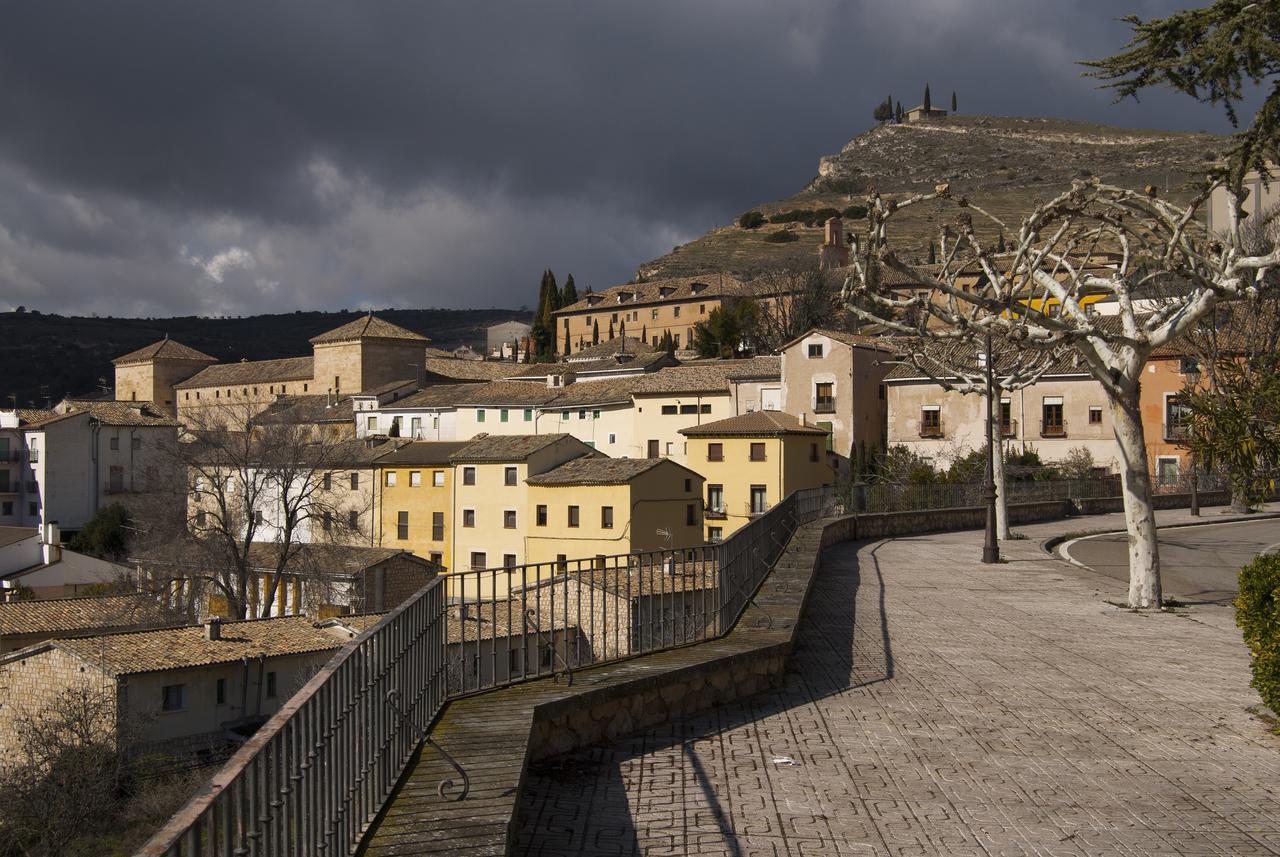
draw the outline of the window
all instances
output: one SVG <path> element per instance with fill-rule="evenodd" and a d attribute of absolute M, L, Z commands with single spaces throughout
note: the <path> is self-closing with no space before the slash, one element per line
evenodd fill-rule
<path fill-rule="evenodd" d="M 138 451 L 142 449 L 142 438 L 134 436 L 131 440 L 131 449 L 134 451 Z"/>
<path fill-rule="evenodd" d="M 323 512 L 322 521 L 322 528 L 324 532 L 329 532 L 332 527 L 332 513 L 327 510 Z"/>
<path fill-rule="evenodd" d="M 476 518 L 474 509 L 463 509 L 462 523 L 463 527 L 470 528 L 474 528 Z"/>
<path fill-rule="evenodd" d="M 487 557 L 485 552 L 472 552 L 470 558 L 470 565 L 473 570 L 477 570 L 484 569 L 487 565 Z"/>
<path fill-rule="evenodd" d="M 195 523 L 197 527 L 202 528 L 206 526 L 207 518 L 207 514 L 205 510 L 197 510 L 195 517 Z"/>
<path fill-rule="evenodd" d="M 161 690 L 161 711 L 179 711 L 185 708 L 185 684 L 164 685 Z"/>
<path fill-rule="evenodd" d="M 1157 457 L 1157 483 L 1164 485 L 1176 483 L 1179 477 L 1179 459 L 1175 456 L 1166 457 L 1164 456 Z"/>
<path fill-rule="evenodd" d="M 660 457 L 660 444 L 658 440 L 654 439 L 650 439 L 647 443 L 647 457 L 651 459 L 655 459 Z"/>
<path fill-rule="evenodd" d="M 500 422 L 505 423 L 509 421 L 509 410 L 505 408 L 500 409 Z"/>
<path fill-rule="evenodd" d="M 420 471 L 410 471 L 409 475 L 410 479 L 410 487 L 420 487 L 422 483 L 422 475 Z"/>
<path fill-rule="evenodd" d="M 484 409 L 476 409 L 476 421 L 479 423 L 484 423 L 486 419 L 486 413 Z"/>
<path fill-rule="evenodd" d="M 433 471 L 433 487 L 443 487 L 445 483 L 445 473 L 441 470 Z"/>
<path fill-rule="evenodd" d="M 436 511 L 432 513 L 432 533 L 431 537 L 433 541 L 443 541 L 445 528 L 444 517 L 444 513 L 440 511 Z"/>
<path fill-rule="evenodd" d="M 350 490 L 359 490 L 360 480 L 359 472 L 352 472 L 349 478 Z"/>
<path fill-rule="evenodd" d="M 607 437 L 608 437 L 608 444 L 616 444 L 616 433 L 609 433 Z"/>
<path fill-rule="evenodd" d="M 651 310 L 651 319 L 656 321 L 659 317 L 659 309 L 655 308 Z"/>
<path fill-rule="evenodd" d="M 686 525 L 695 525 L 698 523 L 697 516 L 697 504 L 686 504 Z"/>
<path fill-rule="evenodd" d="M 1185 375 L 1199 375 L 1200 371 L 1199 363 L 1197 359 L 1192 357 L 1181 357 L 1180 362 L 1179 373 Z"/>
<path fill-rule="evenodd" d="M 12 501 L 3 501 L 0 505 L 0 514 L 7 517 L 13 515 L 14 505 Z"/>
<path fill-rule="evenodd" d="M 266 682 L 265 695 L 269 698 L 275 698 L 277 695 L 277 674 L 274 670 L 266 673 Z"/>
<path fill-rule="evenodd" d="M 217 678 L 215 686 L 215 701 L 217 705 L 222 705 L 226 703 L 226 678 Z"/>
<path fill-rule="evenodd" d="M 823 343 L 811 343 L 807 345 L 808 358 L 819 358 L 823 357 Z"/>
<path fill-rule="evenodd" d="M 614 525 L 614 510 L 612 506 L 601 506 L 601 529 L 612 529 Z"/>
<path fill-rule="evenodd" d="M 706 305 L 704 304 L 700 304 L 699 307 L 699 314 L 705 314 L 706 312 Z"/>
<path fill-rule="evenodd" d="M 37 502 L 31 500 L 28 504 L 28 516 L 35 517 L 38 513 Z"/>
<path fill-rule="evenodd" d="M 568 506 L 567 525 L 572 528 L 576 528 L 579 527 L 579 507 L 575 505 Z"/>
<path fill-rule="evenodd" d="M 536 506 L 535 517 L 536 526 L 542 527 L 547 526 L 548 514 L 548 507 L 544 504 L 539 504 Z"/>
<path fill-rule="evenodd" d="M 578 415 L 579 420 L 585 420 L 587 417 L 587 412 L 584 408 L 583 410 L 579 410 Z"/>
<path fill-rule="evenodd" d="M 253 523 L 256 525 L 261 525 L 263 522 L 263 512 L 260 510 L 253 510 Z"/>
<path fill-rule="evenodd" d="M 1092 425 L 1100 425 L 1102 421 L 1102 408 L 1099 406 L 1090 406 L 1088 410 L 1088 422 Z"/>
<path fill-rule="evenodd" d="M 1042 415 L 1041 434 L 1045 437 L 1066 437 L 1065 423 L 1063 415 L 1063 401 L 1061 397 L 1044 397 L 1042 404 Z"/>
<path fill-rule="evenodd" d="M 692 480 L 687 477 L 684 481 L 684 489 L 685 493 L 689 493 L 692 489 Z"/>
<path fill-rule="evenodd" d="M 422 417 L 411 417 L 410 426 L 411 437 L 418 438 L 422 435 Z"/>
<path fill-rule="evenodd" d="M 827 421 L 819 421 L 815 423 L 816 427 L 826 432 L 825 447 L 828 452 L 833 451 L 834 447 L 833 440 L 833 430 L 832 423 Z"/>
<path fill-rule="evenodd" d="M 1180 394 L 1174 393 L 1165 395 L 1164 439 L 1169 440 L 1178 440 L 1186 437 L 1190 421 L 1190 410 L 1184 403 Z"/>
<path fill-rule="evenodd" d="M 360 527 L 359 512 L 355 510 L 351 510 L 348 514 L 348 524 L 351 530 L 359 532 Z"/>
<path fill-rule="evenodd" d="M 708 527 L 708 540 L 713 543 L 717 543 L 723 540 L 723 527 Z"/>
<path fill-rule="evenodd" d="M 707 461 L 718 462 L 723 461 L 723 443 L 708 443 Z"/>
<path fill-rule="evenodd" d="M 429 552 L 429 561 L 438 565 L 442 565 L 443 556 L 441 552 Z"/>
<path fill-rule="evenodd" d="M 765 442 L 751 442 L 750 447 L 749 460 L 758 462 L 766 460 L 765 447 Z"/>
<path fill-rule="evenodd" d="M 698 414 L 698 404 L 691 404 L 689 405 L 680 405 L 680 414 Z"/>
<path fill-rule="evenodd" d="M 673 307 L 673 317 L 678 318 L 681 313 L 681 307 L 677 305 Z"/>
<path fill-rule="evenodd" d="M 513 466 L 508 466 L 504 468 L 504 486 L 516 486 L 518 477 L 517 467 Z"/>
<path fill-rule="evenodd" d="M 474 486 L 476 483 L 476 467 L 463 467 L 463 485 Z"/>
<path fill-rule="evenodd" d="M 109 439 L 109 449 L 113 451 L 119 451 L 119 436 L 114 436 Z"/>
<path fill-rule="evenodd" d="M 515 510 L 504 510 L 503 516 L 504 528 L 509 529 L 517 529 L 517 515 Z"/>
<path fill-rule="evenodd" d="M 707 484 L 707 508 L 709 512 L 713 512 L 719 514 L 723 514 L 724 510 L 723 484 Z"/>
<path fill-rule="evenodd" d="M 508 569 L 515 568 L 517 564 L 517 556 L 514 554 L 503 554 L 503 567 Z"/>
<path fill-rule="evenodd" d="M 711 404 L 702 404 L 700 410 L 700 414 L 711 414 Z"/>
<path fill-rule="evenodd" d="M 397 539 L 403 541 L 409 538 L 409 511 L 397 511 Z"/>
<path fill-rule="evenodd" d="M 660 412 L 664 415 L 676 415 L 679 411 L 678 406 L 673 404 L 674 405 L 663 405 Z"/>
<path fill-rule="evenodd" d="M 761 514 L 767 510 L 767 497 L 766 486 L 762 485 L 752 485 L 750 488 L 750 508 L 752 514 Z"/>
<path fill-rule="evenodd" d="M 385 483 L 386 487 L 395 487 L 397 483 L 397 472 L 390 470 L 385 472 Z"/>
<path fill-rule="evenodd" d="M 940 408 L 937 406 L 923 406 L 921 413 L 920 430 L 919 432 L 921 437 L 942 437 L 942 431 L 940 417 Z"/>
<path fill-rule="evenodd" d="M 324 473 L 322 480 L 323 489 L 327 491 L 331 490 L 332 486 L 332 473 Z"/>
<path fill-rule="evenodd" d="M 570 411 L 566 410 L 561 412 L 560 417 L 562 421 L 566 421 L 570 419 Z"/>
<path fill-rule="evenodd" d="M 533 409 L 524 409 L 523 414 L 523 419 L 525 422 L 529 422 L 533 421 Z"/>
<path fill-rule="evenodd" d="M 835 410 L 835 405 L 833 387 L 833 383 L 815 383 L 815 412 L 820 413 L 833 413 Z"/>
<path fill-rule="evenodd" d="M 366 428 L 367 432 L 376 433 L 378 425 L 378 420 L 376 415 L 371 415 L 366 418 Z"/>
<path fill-rule="evenodd" d="M 600 419 L 601 414 L 600 410 L 597 409 L 592 411 L 592 420 L 596 420 Z"/>
<path fill-rule="evenodd" d="M 819 462 L 818 443 L 810 443 L 810 453 L 809 460 L 812 462 Z"/>
<path fill-rule="evenodd" d="M 124 473 L 122 467 L 113 465 L 109 469 L 109 480 L 108 489 L 109 493 L 121 493 L 124 489 Z"/>

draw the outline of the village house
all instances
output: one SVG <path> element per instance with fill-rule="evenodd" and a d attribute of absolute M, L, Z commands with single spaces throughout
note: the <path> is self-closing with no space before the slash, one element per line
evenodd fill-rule
<path fill-rule="evenodd" d="M 154 599 L 141 593 L 111 596 L 34 600 L 17 600 L 0 603 L 0 654 L 11 652 L 54 638 L 81 636 L 169 624 L 174 618 Z"/>
<path fill-rule="evenodd" d="M 491 357 L 510 359 L 516 356 L 515 352 L 519 351 L 519 357 L 524 355 L 526 346 L 521 345 L 530 335 L 531 327 L 528 323 L 516 321 L 510 321 L 489 326 L 486 330 L 486 354 Z"/>
<path fill-rule="evenodd" d="M 0 526 L 20 525 L 34 520 L 34 516 L 27 514 L 30 502 L 38 497 L 34 475 L 30 472 L 28 452 L 25 445 L 23 429 L 52 417 L 56 414 L 51 410 L 27 409 L 16 409 L 7 411 L 0 411 Z"/>
<path fill-rule="evenodd" d="M 894 350 L 892 340 L 827 329 L 814 329 L 784 345 L 781 350 L 782 410 L 829 432 L 827 447 L 839 472 L 847 473 L 851 461 L 867 461 L 885 442 L 887 431 L 887 408 L 884 378 L 890 369 Z"/>
<path fill-rule="evenodd" d="M 468 445 L 471 441 L 413 441 L 379 458 L 379 467 L 377 506 L 379 523 L 376 541 L 379 545 L 399 547 L 447 568 L 453 565 L 452 547 L 454 520 L 454 472 L 450 457 Z"/>
<path fill-rule="evenodd" d="M 706 477 L 706 499 L 704 516 L 707 542 L 721 541 L 795 491 L 833 484 L 834 474 L 825 454 L 828 432 L 780 411 L 763 410 L 683 429 L 680 433 L 688 439 L 688 465 Z"/>
<path fill-rule="evenodd" d="M 127 578 L 130 569 L 117 563 L 69 550 L 63 546 L 58 525 L 50 522 L 43 529 L 0 526 L 0 593 L 5 601 L 20 597 L 41 599 L 72 597 Z"/>
<path fill-rule="evenodd" d="M 0 753 L 12 752 L 17 718 L 47 710 L 61 695 L 83 685 L 103 692 L 108 704 L 102 716 L 116 718 L 150 744 L 178 751 L 208 750 L 238 743 L 282 706 L 344 643 L 341 637 L 300 616 L 235 622 L 211 620 L 203 625 L 116 633 L 47 641 L 0 658 L 0 748 Z"/>

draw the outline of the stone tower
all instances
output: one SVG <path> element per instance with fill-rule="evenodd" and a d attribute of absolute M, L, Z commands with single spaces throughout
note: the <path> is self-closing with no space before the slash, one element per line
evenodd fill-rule
<path fill-rule="evenodd" d="M 218 362 L 215 358 L 170 339 L 166 335 L 164 339 L 113 360 L 115 379 L 115 399 L 121 401 L 147 401 L 172 416 L 176 416 L 174 385 L 191 377 L 208 366 Z"/>
<path fill-rule="evenodd" d="M 314 361 L 314 392 L 321 393 L 328 391 L 341 395 L 353 395 L 395 381 L 416 381 L 421 378 L 428 338 L 381 319 L 371 314 L 312 338 Z"/>
<path fill-rule="evenodd" d="M 842 220 L 840 217 L 830 217 L 825 224 L 824 240 L 818 247 L 819 259 L 819 269 L 828 270 L 847 266 L 849 262 L 849 248 L 845 242 Z"/>

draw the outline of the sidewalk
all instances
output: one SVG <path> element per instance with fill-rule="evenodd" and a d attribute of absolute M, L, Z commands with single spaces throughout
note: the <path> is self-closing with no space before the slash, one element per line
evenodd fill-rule
<path fill-rule="evenodd" d="M 1123 527 L 1120 514 L 1017 527 L 1029 539 L 1004 543 L 1005 565 L 979 564 L 981 533 L 970 531 L 837 546 L 829 551 L 811 598 L 785 688 L 665 725 L 608 748 L 567 757 L 530 771 L 523 799 L 522 854 L 597 854 L 1280 855 L 1280 740 L 1244 710 L 1259 700 L 1248 684 L 1247 654 L 1226 606 L 1165 614 L 1136 614 L 1105 603 L 1124 596 L 1124 584 L 1048 557 L 1041 541 L 1069 532 Z M 1192 521 L 1184 510 L 1157 514 L 1162 525 Z M 1201 520 L 1224 520 L 1215 508 Z"/>

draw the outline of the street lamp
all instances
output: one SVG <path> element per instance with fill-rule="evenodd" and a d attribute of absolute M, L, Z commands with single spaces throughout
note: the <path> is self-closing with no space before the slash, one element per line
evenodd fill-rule
<path fill-rule="evenodd" d="M 1183 436 L 1187 442 L 1191 473 L 1191 484 L 1190 515 L 1200 517 L 1200 505 L 1198 491 L 1198 471 L 1195 450 L 1191 444 L 1188 430 Z M 1192 388 L 1198 386 L 1200 379 L 1199 363 L 1197 362 L 1193 371 L 1186 373 L 1188 385 Z"/>
<path fill-rule="evenodd" d="M 996 536 L 996 487 L 994 481 L 994 458 L 995 452 L 993 412 L 993 367 L 991 337 L 989 331 L 985 338 L 985 352 L 980 352 L 978 356 L 980 365 L 985 366 L 986 378 L 986 421 L 987 455 L 983 498 L 986 505 L 986 520 L 982 562 L 988 564 L 998 563 L 1000 559 L 998 542 Z"/>

